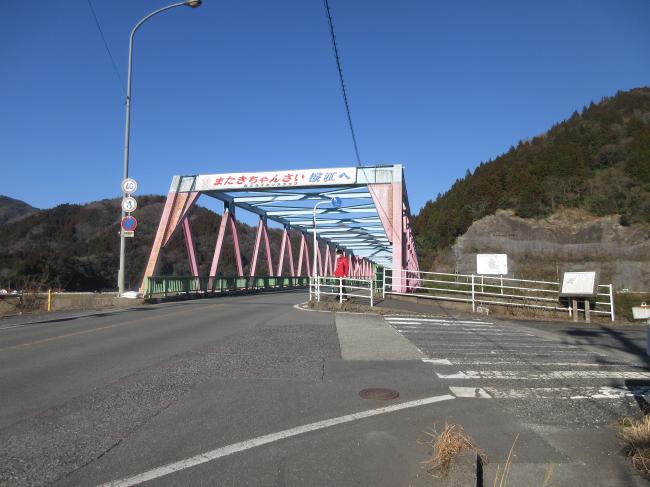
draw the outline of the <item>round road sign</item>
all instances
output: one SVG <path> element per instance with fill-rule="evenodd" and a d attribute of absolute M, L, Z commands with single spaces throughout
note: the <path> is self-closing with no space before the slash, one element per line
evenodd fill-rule
<path fill-rule="evenodd" d="M 121 222 L 121 226 L 124 231 L 134 231 L 137 227 L 138 223 L 135 217 L 129 215 L 129 216 L 124 217 Z"/>
<path fill-rule="evenodd" d="M 135 180 L 131 178 L 127 178 L 122 181 L 122 185 L 121 186 L 123 193 L 130 194 L 135 193 L 137 189 L 138 186 L 136 181 Z"/>
<path fill-rule="evenodd" d="M 122 210 L 127 213 L 129 213 L 135 211 L 137 207 L 137 202 L 133 197 L 129 196 L 122 200 Z"/>

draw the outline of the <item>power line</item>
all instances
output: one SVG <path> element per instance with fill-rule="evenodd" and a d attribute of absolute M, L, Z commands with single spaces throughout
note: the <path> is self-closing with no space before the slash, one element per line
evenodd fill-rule
<path fill-rule="evenodd" d="M 125 84 L 121 76 L 118 69 L 107 42 L 103 32 L 99 21 L 93 6 L 90 0 L 86 0 L 89 6 L 96 25 L 104 44 L 106 52 L 112 64 L 115 73 L 119 81 L 122 91 L 126 97 Z"/>
<path fill-rule="evenodd" d="M 360 157 L 351 115 L 342 69 L 339 52 L 336 40 L 329 2 L 328 0 L 324 0 L 324 4 L 326 11 L 331 37 L 332 44 L 335 56 L 342 92 L 345 107 L 353 143 L 358 166 L 362 166 Z"/>

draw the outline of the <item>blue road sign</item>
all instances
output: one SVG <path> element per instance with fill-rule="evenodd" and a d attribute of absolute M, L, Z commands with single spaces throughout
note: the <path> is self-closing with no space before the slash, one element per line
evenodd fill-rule
<path fill-rule="evenodd" d="M 123 230 L 126 231 L 134 231 L 137 227 L 138 223 L 135 217 L 129 215 L 123 218 L 121 224 Z"/>

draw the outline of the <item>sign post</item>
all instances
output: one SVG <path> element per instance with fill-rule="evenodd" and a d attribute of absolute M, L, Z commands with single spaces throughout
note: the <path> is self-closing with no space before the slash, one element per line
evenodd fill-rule
<path fill-rule="evenodd" d="M 633 314 L 633 319 L 647 319 L 646 332 L 646 354 L 650 357 L 650 305 L 648 305 L 643 301 L 640 306 L 636 306 L 632 308 Z"/>
<path fill-rule="evenodd" d="M 125 271 L 125 257 L 126 249 L 125 238 L 134 236 L 134 230 L 137 225 L 137 221 L 129 214 L 137 209 L 137 201 L 131 195 L 136 191 L 138 186 L 136 180 L 126 177 L 128 174 L 128 148 L 125 153 L 125 177 L 122 181 L 121 186 L 123 197 L 121 204 L 122 213 L 120 237 L 120 255 L 118 277 L 118 295 L 121 296 L 124 291 Z M 135 222 L 135 226 L 129 230 L 125 226 L 125 221 L 128 228 Z M 127 148 L 128 146 L 128 122 L 127 124 Z M 127 104 L 130 102 L 127 96 Z"/>
<path fill-rule="evenodd" d="M 585 322 L 590 323 L 590 298 L 595 298 L 598 291 L 598 272 L 594 271 L 586 271 L 584 272 L 564 272 L 562 278 L 562 285 L 559 296 L 570 299 L 570 306 L 572 310 L 573 318 L 574 323 L 578 321 L 578 298 L 584 298 L 584 304 Z"/>

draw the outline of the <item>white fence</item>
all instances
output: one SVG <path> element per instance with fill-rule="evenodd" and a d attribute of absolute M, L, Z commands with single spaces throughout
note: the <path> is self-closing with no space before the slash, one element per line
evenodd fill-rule
<path fill-rule="evenodd" d="M 375 293 L 379 291 L 373 279 L 335 278 L 337 277 L 318 276 L 310 278 L 310 300 L 314 299 L 319 302 L 323 296 L 334 296 L 341 302 L 348 299 L 353 298 L 365 299 L 369 300 L 370 306 L 374 306 L 375 298 Z"/>
<path fill-rule="evenodd" d="M 572 306 L 568 299 L 559 298 L 561 284 L 557 282 L 517 279 L 494 276 L 474 275 L 428 272 L 406 272 L 401 276 L 393 276 L 391 270 L 385 268 L 382 286 L 382 295 L 408 295 L 440 300 L 471 303 L 473 312 L 481 305 L 495 305 L 509 307 L 518 307 L 552 311 L 567 312 L 570 318 L 572 315 Z M 598 286 L 598 293 L 595 300 L 590 303 L 596 306 L 589 311 L 593 314 L 610 316 L 613 322 L 615 318 L 613 291 L 612 284 Z"/>

